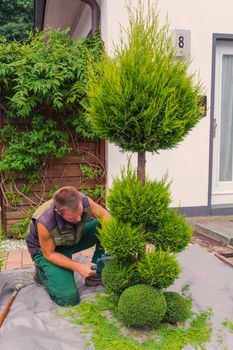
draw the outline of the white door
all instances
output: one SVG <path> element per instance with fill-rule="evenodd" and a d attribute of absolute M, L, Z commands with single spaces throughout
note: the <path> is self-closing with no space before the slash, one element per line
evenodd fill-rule
<path fill-rule="evenodd" d="M 214 133 L 213 156 L 213 170 L 212 205 L 224 205 L 233 204 L 233 42 L 222 42 L 217 43 L 216 56 L 215 85 L 214 121 Z"/>

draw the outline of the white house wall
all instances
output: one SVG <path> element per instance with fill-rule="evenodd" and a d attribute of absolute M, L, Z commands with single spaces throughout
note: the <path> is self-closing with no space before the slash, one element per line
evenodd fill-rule
<path fill-rule="evenodd" d="M 172 30 L 177 29 L 186 29 L 191 31 L 191 56 L 193 59 L 191 70 L 199 73 L 202 83 L 205 85 L 208 104 L 208 108 L 207 115 L 182 143 L 175 149 L 168 151 L 161 151 L 159 155 L 155 155 L 147 154 L 147 173 L 151 179 L 160 178 L 167 172 L 172 182 L 171 190 L 172 188 L 173 206 L 190 207 L 203 206 L 207 206 L 208 200 L 209 153 L 210 106 L 211 82 L 212 46 L 212 33 L 233 33 L 233 23 L 232 18 L 233 8 L 233 4 L 232 0 L 212 1 L 214 0 L 159 0 L 160 17 L 161 21 L 168 15 L 169 22 Z M 124 0 L 103 0 L 100 2 L 101 10 L 101 24 L 102 36 L 108 51 L 111 52 L 112 48 L 112 42 L 117 43 L 119 39 L 119 33 L 120 25 L 127 26 L 128 18 Z M 109 144 L 107 151 L 108 186 L 111 186 L 112 180 L 112 176 L 116 176 L 119 172 L 121 165 L 126 164 L 126 157 L 120 153 L 116 146 Z M 134 0 L 131 7 L 136 5 L 137 1 Z"/>

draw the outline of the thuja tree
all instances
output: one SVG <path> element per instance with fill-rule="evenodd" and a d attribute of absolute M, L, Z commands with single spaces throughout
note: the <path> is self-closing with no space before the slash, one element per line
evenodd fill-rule
<path fill-rule="evenodd" d="M 195 77 L 189 73 L 189 62 L 176 59 L 175 51 L 168 24 L 160 26 L 156 8 L 148 3 L 148 12 L 145 17 L 142 2 L 139 2 L 139 8 L 134 12 L 129 11 L 129 27 L 121 37 L 120 44 L 115 47 L 112 57 L 106 53 L 97 66 L 98 75 L 92 76 L 89 87 L 89 104 L 87 108 L 89 120 L 100 137 L 116 144 L 124 151 L 138 152 L 137 174 L 131 169 L 124 171 L 119 179 L 115 179 L 108 195 L 107 204 L 113 216 L 112 220 L 104 223 L 100 232 L 101 242 L 114 257 L 103 271 L 103 280 L 107 291 L 120 295 L 119 306 L 120 318 L 128 325 L 137 326 L 156 326 L 163 318 L 166 311 L 166 303 L 160 293 L 153 298 L 160 298 L 160 302 L 156 303 L 155 308 L 148 317 L 146 305 L 151 297 L 151 288 L 160 290 L 169 286 L 179 276 L 180 268 L 174 254 L 183 250 L 190 241 L 192 230 L 187 224 L 183 216 L 179 216 L 169 208 L 170 202 L 169 186 L 166 180 L 158 181 L 150 181 L 145 177 L 146 152 L 158 153 L 160 149 L 170 149 L 177 145 L 198 122 L 201 118 L 200 105 L 201 84 L 195 81 Z M 132 291 L 127 289 L 138 284 Z M 140 288 L 144 283 L 146 287 Z"/>
<path fill-rule="evenodd" d="M 194 76 L 188 73 L 190 61 L 177 60 L 172 37 L 169 33 L 169 27 L 167 23 L 159 28 L 159 19 L 155 9 L 149 5 L 148 15 L 144 16 L 142 3 L 136 13 L 129 12 L 129 27 L 121 38 L 120 44 L 114 47 L 113 57 L 105 54 L 102 61 L 98 64 L 99 75 L 94 75 L 89 88 L 90 105 L 89 110 L 89 117 L 96 132 L 103 138 L 117 144 L 123 151 L 138 152 L 138 175 L 143 183 L 145 178 L 145 152 L 155 153 L 163 149 L 170 149 L 177 145 L 198 122 L 201 117 L 199 104 L 200 100 L 201 87 L 200 83 L 195 83 Z"/>

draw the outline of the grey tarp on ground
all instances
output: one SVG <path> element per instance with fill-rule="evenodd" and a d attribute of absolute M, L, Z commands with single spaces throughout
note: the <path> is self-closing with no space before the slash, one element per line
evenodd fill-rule
<path fill-rule="evenodd" d="M 90 335 L 81 333 L 81 326 L 77 326 L 62 318 L 55 317 L 55 313 L 66 309 L 57 306 L 52 302 L 43 288 L 35 285 L 30 285 L 21 290 L 16 299 L 6 320 L 0 330 L 0 350 L 10 350 L 14 349 L 21 350 L 51 350 L 83 350 L 87 348 L 84 343 L 91 340 Z M 182 287 L 186 284 L 190 285 L 188 293 L 192 294 L 193 302 L 195 311 L 200 311 L 209 307 L 213 310 L 213 315 L 212 319 L 213 327 L 213 335 L 210 343 L 206 345 L 206 349 L 211 350 L 223 350 L 226 346 L 228 350 L 233 349 L 233 334 L 223 328 L 222 323 L 226 318 L 233 323 L 233 268 L 225 264 L 203 248 L 196 245 L 190 245 L 183 253 L 179 254 L 179 260 L 183 268 L 180 278 L 176 282 L 170 289 L 180 292 Z M 83 286 L 83 280 L 77 277 L 82 299 L 90 298 L 97 291 L 102 291 L 101 287 L 93 288 Z M 1 299 L 0 306 L 0 311 L 2 311 L 9 295 L 6 290 Z M 88 349 L 94 349 L 92 344 Z M 185 349 L 192 349 L 188 345 Z M 222 337 L 222 343 L 218 340 Z"/>

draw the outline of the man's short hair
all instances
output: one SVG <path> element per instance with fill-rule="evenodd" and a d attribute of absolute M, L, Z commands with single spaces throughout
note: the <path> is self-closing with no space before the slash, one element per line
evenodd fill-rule
<path fill-rule="evenodd" d="M 82 200 L 80 193 L 77 189 L 71 186 L 64 186 L 56 191 L 53 197 L 54 205 L 57 210 L 61 213 L 63 213 L 65 209 L 66 210 L 71 210 L 69 211 L 75 212 L 79 207 Z"/>

